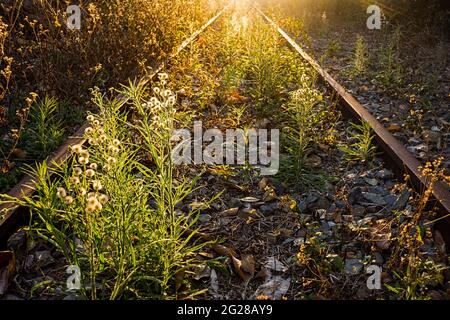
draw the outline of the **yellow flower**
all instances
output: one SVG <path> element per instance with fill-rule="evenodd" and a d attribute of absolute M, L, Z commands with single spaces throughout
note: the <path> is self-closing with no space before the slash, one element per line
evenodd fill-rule
<path fill-rule="evenodd" d="M 89 159 L 84 157 L 79 156 L 81 157 L 78 158 L 78 162 L 83 165 L 85 165 L 89 163 Z"/>
<path fill-rule="evenodd" d="M 80 155 L 81 156 L 87 158 L 89 158 L 89 152 L 86 150 L 81 150 Z"/>
<path fill-rule="evenodd" d="M 67 194 L 66 195 L 66 190 L 64 188 L 60 187 L 58 189 L 57 187 L 57 192 L 56 194 L 58 198 L 65 198 Z"/>
<path fill-rule="evenodd" d="M 101 211 L 103 207 L 101 203 L 100 202 L 96 202 L 96 204 L 94 206 L 94 211 Z"/>
<path fill-rule="evenodd" d="M 95 196 L 92 196 L 87 199 L 87 203 L 86 212 L 90 213 L 103 210 L 102 209 L 102 205 L 97 199 Z"/>
<path fill-rule="evenodd" d="M 97 201 L 96 197 L 94 196 L 96 195 L 92 195 L 88 197 L 87 202 L 88 205 L 92 205 L 96 203 Z"/>
<path fill-rule="evenodd" d="M 101 144 L 102 143 L 106 141 L 106 135 L 103 134 L 99 136 L 98 140 Z"/>
<path fill-rule="evenodd" d="M 109 158 L 108 156 L 107 163 L 111 165 L 112 163 L 112 165 L 117 163 L 117 159 L 113 157 L 110 156 Z"/>
<path fill-rule="evenodd" d="M 168 74 L 166 73 L 160 73 L 159 72 L 158 77 L 160 81 L 167 80 L 168 78 Z"/>
<path fill-rule="evenodd" d="M 79 167 L 74 167 L 74 171 L 73 169 L 75 175 L 78 176 L 82 174 L 82 169 Z"/>
<path fill-rule="evenodd" d="M 73 147 L 71 148 L 74 153 L 79 154 L 83 151 L 83 149 L 81 145 L 73 145 L 75 146 L 71 146 Z"/>
<path fill-rule="evenodd" d="M 109 201 L 109 197 L 107 195 L 103 194 L 102 193 L 99 197 L 99 199 L 100 203 L 104 205 L 105 204 Z"/>
<path fill-rule="evenodd" d="M 94 170 L 97 170 L 98 166 L 96 163 L 91 163 L 89 167 Z"/>
<path fill-rule="evenodd" d="M 94 180 L 93 183 L 93 189 L 97 191 L 101 190 L 103 188 L 101 182 L 98 180 Z"/>
<path fill-rule="evenodd" d="M 68 205 L 72 204 L 74 201 L 73 197 L 69 196 L 65 197 L 65 203 Z"/>
<path fill-rule="evenodd" d="M 109 145 L 108 147 L 108 151 L 110 151 L 112 153 L 118 153 L 119 151 L 119 149 L 114 145 Z"/>
<path fill-rule="evenodd" d="M 86 173 L 85 173 L 88 178 L 91 178 L 95 176 L 95 171 L 91 169 L 86 170 Z"/>
<path fill-rule="evenodd" d="M 80 183 L 80 179 L 77 177 L 72 177 L 70 180 L 72 184 L 78 184 Z"/>

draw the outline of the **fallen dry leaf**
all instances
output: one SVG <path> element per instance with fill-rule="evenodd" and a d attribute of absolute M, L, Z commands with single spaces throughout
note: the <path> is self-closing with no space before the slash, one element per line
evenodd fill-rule
<path fill-rule="evenodd" d="M 255 268 L 253 255 L 243 255 L 241 260 L 240 260 L 233 256 L 231 256 L 234 266 L 236 271 L 243 280 L 247 282 L 251 280 L 254 276 Z"/>
<path fill-rule="evenodd" d="M 247 101 L 249 99 L 246 97 L 242 96 L 239 92 L 235 91 L 233 91 L 230 96 L 230 101 L 234 103 L 243 103 Z"/>
<path fill-rule="evenodd" d="M 223 211 L 218 214 L 218 215 L 222 217 L 233 216 L 237 214 L 239 210 L 239 207 L 233 207 L 235 208 L 231 208 Z"/>
<path fill-rule="evenodd" d="M 236 256 L 236 254 L 233 249 L 227 247 L 223 245 L 217 244 L 216 243 L 213 247 L 213 250 L 220 255 L 227 256 Z"/>
<path fill-rule="evenodd" d="M 260 201 L 260 199 L 253 197 L 247 197 L 240 199 L 242 202 L 252 203 L 255 203 Z"/>
<path fill-rule="evenodd" d="M 396 133 L 401 131 L 401 127 L 400 125 L 392 124 L 387 128 L 388 131 L 392 133 Z"/>
<path fill-rule="evenodd" d="M 0 253 L 0 295 L 4 295 L 9 287 L 10 281 L 14 273 L 15 269 L 15 260 L 14 253 L 10 251 L 3 251 L 1 252 Z"/>

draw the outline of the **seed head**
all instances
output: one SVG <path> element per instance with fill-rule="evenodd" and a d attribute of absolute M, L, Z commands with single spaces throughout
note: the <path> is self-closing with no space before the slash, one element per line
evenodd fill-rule
<path fill-rule="evenodd" d="M 94 180 L 93 183 L 93 189 L 97 191 L 100 191 L 103 187 L 100 181 L 98 180 Z"/>
<path fill-rule="evenodd" d="M 73 197 L 69 196 L 66 196 L 65 198 L 65 202 L 67 205 L 71 205 L 74 201 Z"/>
<path fill-rule="evenodd" d="M 65 198 L 67 194 L 66 195 L 66 190 L 64 188 L 60 187 L 58 189 L 57 187 L 57 192 L 56 194 L 58 198 Z"/>
<path fill-rule="evenodd" d="M 85 175 L 86 173 L 86 177 L 91 178 L 95 176 L 95 171 L 91 169 L 87 169 Z"/>

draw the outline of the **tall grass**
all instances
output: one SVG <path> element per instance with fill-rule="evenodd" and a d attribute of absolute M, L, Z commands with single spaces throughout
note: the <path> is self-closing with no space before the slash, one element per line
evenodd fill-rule
<path fill-rule="evenodd" d="M 98 92 L 94 92 L 94 101 L 100 110 L 99 115 L 89 115 L 88 120 L 92 126 L 85 132 L 90 144 L 87 148 L 77 145 L 72 148 L 73 160 L 57 168 L 58 181 L 49 177 L 49 168 L 43 163 L 30 173 L 36 175 L 38 184 L 35 196 L 19 200 L 4 196 L 3 202 L 12 202 L 30 208 L 33 220 L 32 231 L 56 247 L 64 256 L 68 265 L 77 265 L 81 269 L 83 280 L 82 294 L 89 299 L 115 299 L 174 298 L 179 294 L 175 280 L 195 264 L 194 252 L 204 245 L 193 240 L 198 211 L 180 213 L 174 209 L 194 190 L 197 179 L 188 179 L 176 172 L 171 159 L 172 143 L 170 139 L 173 127 L 175 97 L 171 91 L 163 87 L 154 90 L 156 96 L 150 97 L 147 88 L 131 86 L 122 90 L 130 99 L 134 119 L 133 124 L 128 121 L 131 114 L 124 114 L 119 110 L 120 104 L 115 100 L 108 100 Z M 152 161 L 143 166 L 142 156 Z M 188 290 L 187 295 L 196 293 Z"/>

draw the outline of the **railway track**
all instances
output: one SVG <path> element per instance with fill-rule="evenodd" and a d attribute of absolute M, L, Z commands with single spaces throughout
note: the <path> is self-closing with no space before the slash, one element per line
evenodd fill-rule
<path fill-rule="evenodd" d="M 339 104 L 342 108 L 343 114 L 352 119 L 360 121 L 365 120 L 374 131 L 378 147 L 382 152 L 383 157 L 389 164 L 396 174 L 398 179 L 403 179 L 405 174 L 409 175 L 415 189 L 419 191 L 424 190 L 428 187 L 429 183 L 421 174 L 419 168 L 421 164 L 410 152 L 349 93 L 335 80 L 280 27 L 257 7 L 258 12 L 287 42 L 295 51 L 315 69 L 329 89 L 331 93 L 339 97 Z M 448 246 L 450 246 L 450 192 L 443 184 L 439 183 L 433 189 L 433 198 L 429 204 L 438 208 L 438 220 L 436 226 L 442 233 Z M 27 212 L 22 208 L 2 205 L 0 209 L 4 214 L 0 217 L 0 244 L 4 242 L 17 226 L 27 221 Z M 149 82 L 160 72 L 164 69 L 171 60 L 177 56 L 201 34 L 222 16 L 231 5 L 231 3 L 185 40 L 167 60 L 157 66 L 152 73 L 136 82 L 139 85 L 144 85 Z M 70 147 L 77 144 L 86 144 L 86 139 L 83 138 L 83 132 L 90 126 L 86 123 L 56 151 L 47 161 L 50 166 L 63 163 L 70 158 Z M 26 176 L 12 189 L 7 194 L 18 199 L 31 195 L 34 191 L 34 177 Z M 123 97 L 119 97 L 120 104 L 124 105 L 127 101 Z"/>
<path fill-rule="evenodd" d="M 256 9 L 264 18 L 289 44 L 305 60 L 315 69 L 332 94 L 336 95 L 344 115 L 354 120 L 367 122 L 375 133 L 377 144 L 382 153 L 383 157 L 396 174 L 398 179 L 402 180 L 405 175 L 409 175 L 416 191 L 426 190 L 429 185 L 429 181 L 421 175 L 420 168 L 421 164 L 388 130 L 341 85 L 327 72 L 309 55 L 282 29 L 271 19 L 259 9 Z M 433 189 L 433 198 L 430 203 L 430 206 L 438 208 L 438 216 L 439 220 L 436 226 L 442 233 L 448 246 L 450 243 L 450 191 L 443 183 L 437 183 Z"/>
<path fill-rule="evenodd" d="M 279 34 L 284 38 L 291 48 L 301 56 L 317 73 L 328 90 L 330 96 L 338 97 L 338 101 L 342 114 L 350 119 L 367 122 L 373 130 L 378 148 L 387 164 L 396 173 L 398 180 L 402 181 L 405 174 L 409 175 L 417 191 L 425 190 L 429 186 L 429 182 L 422 177 L 419 169 L 420 164 L 393 135 L 388 132 L 361 104 L 338 83 L 283 30 L 271 19 L 258 8 L 256 8 L 259 15 Z M 439 215 L 435 226 L 441 233 L 450 248 L 450 193 L 444 185 L 438 184 L 433 188 L 433 198 L 429 204 L 431 208 L 436 208 Z M 27 223 L 29 215 L 26 208 L 8 205 L 3 205 L 0 209 L 2 213 L 0 223 L 0 246 L 4 245 L 12 233 L 16 231 L 18 227 Z M 185 40 L 169 58 L 158 66 L 152 74 L 135 82 L 135 86 L 143 86 L 151 81 L 154 77 L 168 66 L 171 60 L 176 58 L 204 32 L 223 16 L 231 6 L 230 4 L 213 17 L 207 23 Z M 60 165 L 71 158 L 70 147 L 76 145 L 87 145 L 87 141 L 84 137 L 84 132 L 91 125 L 85 124 L 56 151 L 47 162 L 50 167 Z M 35 190 L 35 177 L 27 176 L 15 187 L 7 195 L 20 199 L 33 194 Z M 121 107 L 127 103 L 127 98 L 123 96 L 118 96 Z M 209 236 L 204 236 L 209 240 Z M 219 247 L 219 251 L 224 249 Z"/>

